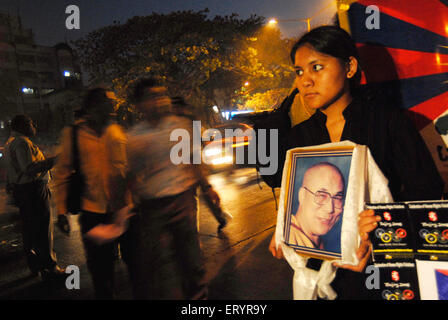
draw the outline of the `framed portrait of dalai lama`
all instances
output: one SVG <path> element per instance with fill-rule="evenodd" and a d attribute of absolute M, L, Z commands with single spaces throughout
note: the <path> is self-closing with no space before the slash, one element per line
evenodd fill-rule
<path fill-rule="evenodd" d="M 347 191 L 353 148 L 347 147 L 339 147 L 308 151 L 293 151 L 289 154 L 291 158 L 286 187 L 285 202 L 285 214 L 284 235 L 285 243 L 294 249 L 300 254 L 317 258 L 331 260 L 341 258 L 341 229 L 344 212 L 345 196 Z"/>

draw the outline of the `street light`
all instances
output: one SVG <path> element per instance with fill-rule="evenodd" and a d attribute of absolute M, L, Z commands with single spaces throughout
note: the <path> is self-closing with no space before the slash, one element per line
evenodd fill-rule
<path fill-rule="evenodd" d="M 307 24 L 307 30 L 310 31 L 311 29 L 310 22 L 311 18 L 303 19 L 280 19 L 272 18 L 268 21 L 268 25 L 272 26 L 278 24 L 278 22 L 306 22 Z"/>
<path fill-rule="evenodd" d="M 270 25 L 274 25 L 278 23 L 277 19 L 273 18 L 269 20 L 268 23 Z"/>
<path fill-rule="evenodd" d="M 268 22 L 268 24 L 272 26 L 278 23 L 279 22 L 306 22 L 307 24 L 307 31 L 309 32 L 311 29 L 311 25 L 310 23 L 312 19 L 319 15 L 324 11 L 331 6 L 337 5 L 337 0 L 329 0 L 329 3 L 324 7 L 317 12 L 311 17 L 309 17 L 305 19 L 282 19 L 280 20 L 275 18 L 271 18 Z M 340 6 L 341 10 L 347 9 L 347 5 L 341 4 Z M 346 1 L 353 2 L 354 2 L 354 0 L 348 0 Z"/>

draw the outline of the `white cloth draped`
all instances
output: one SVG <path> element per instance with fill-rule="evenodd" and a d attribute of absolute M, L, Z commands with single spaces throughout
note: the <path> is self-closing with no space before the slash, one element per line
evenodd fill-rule
<path fill-rule="evenodd" d="M 283 172 L 275 237 L 276 245 L 281 247 L 286 259 L 294 271 L 293 284 L 293 299 L 298 300 L 313 300 L 319 298 L 333 300 L 338 296 L 332 288 L 331 283 L 336 275 L 337 268 L 332 265 L 333 261 L 344 264 L 358 265 L 356 251 L 360 242 L 358 230 L 358 214 L 364 210 L 365 202 L 377 203 L 386 202 L 393 202 L 392 196 L 388 188 L 388 181 L 375 162 L 367 146 L 359 145 L 349 141 L 344 141 L 316 146 L 291 149 L 287 154 Z M 341 260 L 323 261 L 319 272 L 305 267 L 309 258 L 300 255 L 292 248 L 286 245 L 283 232 L 284 228 L 285 212 L 286 185 L 288 169 L 290 165 L 290 152 L 295 151 L 311 151 L 331 147 L 354 147 L 349 175 L 341 232 Z"/>

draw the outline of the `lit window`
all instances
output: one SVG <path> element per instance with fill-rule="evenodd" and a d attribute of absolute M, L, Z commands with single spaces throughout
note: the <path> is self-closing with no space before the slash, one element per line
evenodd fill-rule
<path fill-rule="evenodd" d="M 70 77 L 71 75 L 72 74 L 68 71 L 64 71 L 64 77 Z"/>
<path fill-rule="evenodd" d="M 25 87 L 23 87 L 22 90 L 23 93 L 26 94 L 32 94 L 34 93 L 34 89 Z"/>

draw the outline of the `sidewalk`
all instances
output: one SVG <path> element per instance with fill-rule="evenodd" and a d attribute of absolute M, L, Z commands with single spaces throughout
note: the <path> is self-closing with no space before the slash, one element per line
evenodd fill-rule
<path fill-rule="evenodd" d="M 206 230 L 212 228 L 208 209 L 201 206 L 201 218 L 204 224 L 204 231 L 200 232 L 200 238 L 205 256 L 207 273 L 206 277 L 209 282 L 209 300 L 292 300 L 292 280 L 293 272 L 286 261 L 274 259 L 268 251 L 268 246 L 275 227 L 271 225 L 256 233 L 250 234 L 239 242 L 230 241 L 226 236 L 226 232 L 219 236 Z M 42 282 L 39 277 L 30 277 L 22 249 L 19 217 L 17 211 L 9 210 L 0 214 L 0 221 L 10 221 L 9 229 L 0 232 L 11 234 L 11 241 L 15 241 L 6 252 L 0 250 L 0 300 L 90 300 L 94 297 L 90 276 L 87 269 L 79 227 L 77 222 L 78 216 L 70 216 L 73 228 L 70 237 L 65 236 L 56 227 L 54 233 L 54 244 L 59 263 L 64 266 L 75 265 L 79 267 L 80 273 L 80 290 L 67 290 L 64 283 L 57 285 L 49 285 Z M 116 300 L 131 300 L 132 296 L 126 267 L 122 260 L 118 260 L 116 266 Z M 235 228 L 231 227 L 226 231 L 231 233 Z"/>
<path fill-rule="evenodd" d="M 285 261 L 277 260 L 271 257 L 267 248 L 274 229 L 270 229 L 253 238 L 207 258 L 207 279 L 209 283 L 209 300 L 292 300 L 292 271 Z M 78 266 L 80 270 L 80 290 L 67 290 L 63 284 L 51 286 L 41 282 L 39 277 L 31 278 L 24 259 L 20 253 L 15 255 L 6 261 L 0 261 L 2 273 L 9 272 L 11 276 L 1 279 L 0 284 L 0 300 L 89 300 L 93 299 L 93 290 L 90 278 L 86 265 L 79 232 L 74 232 L 69 239 L 58 231 L 55 231 L 55 237 L 56 250 L 59 254 L 59 262 L 63 265 L 73 264 Z M 132 298 L 126 267 L 121 259 L 116 263 L 116 300 L 131 300 Z M 58 250 L 65 246 L 65 251 Z"/>

